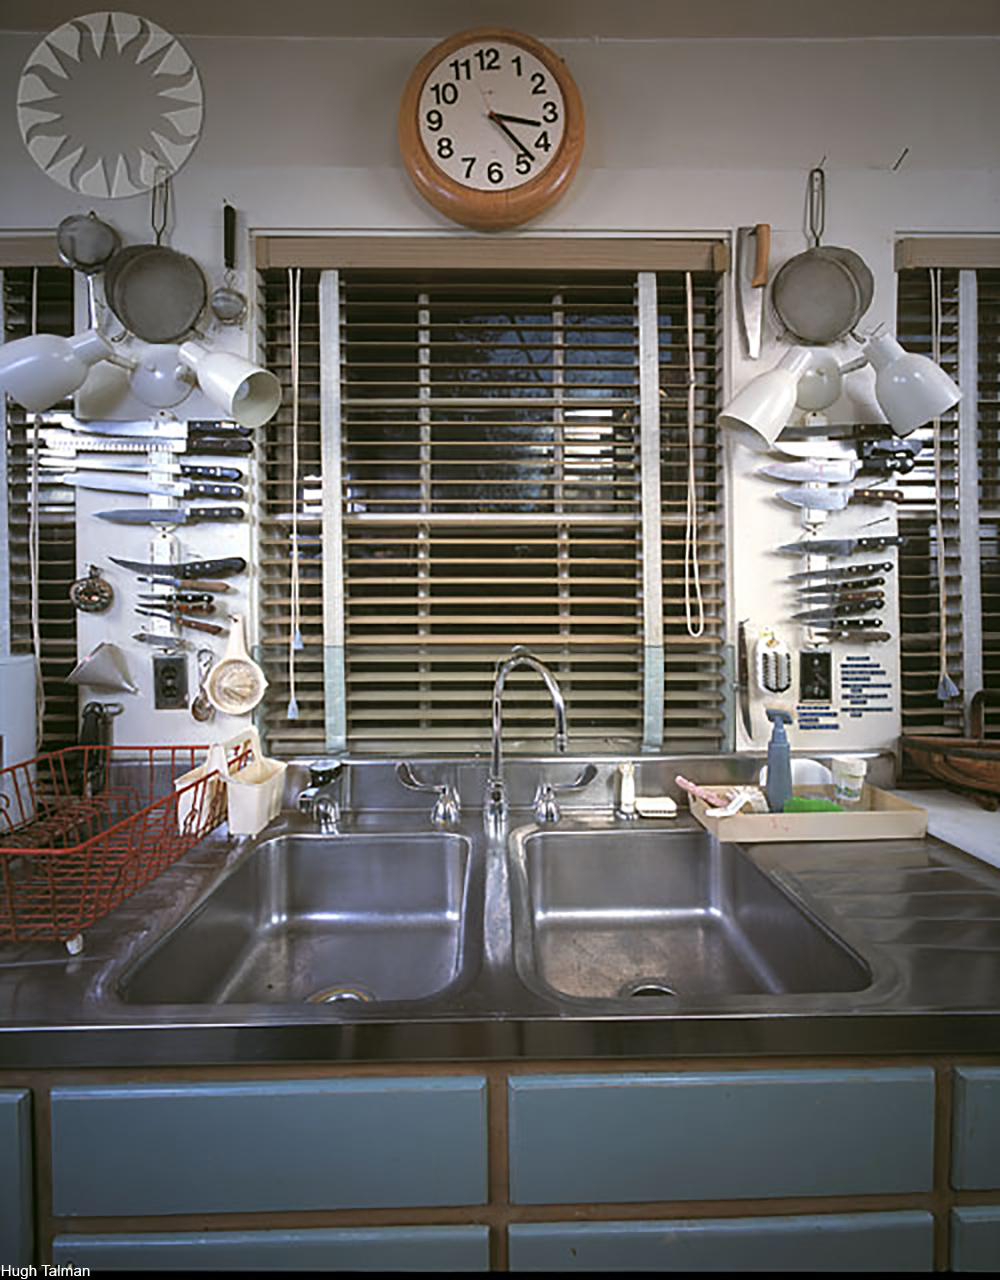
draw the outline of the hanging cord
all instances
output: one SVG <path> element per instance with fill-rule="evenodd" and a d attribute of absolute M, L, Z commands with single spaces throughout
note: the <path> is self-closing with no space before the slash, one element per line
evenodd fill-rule
<path fill-rule="evenodd" d="M 290 319 L 290 345 L 292 392 L 292 456 L 291 587 L 289 653 L 289 696 L 287 719 L 298 719 L 299 711 L 296 694 L 296 652 L 304 648 L 300 625 L 300 580 L 298 524 L 299 505 L 298 494 L 299 460 L 299 393 L 301 268 L 288 268 L 288 283 Z"/>
<path fill-rule="evenodd" d="M 44 733 L 45 699 L 41 651 L 40 606 L 40 514 L 38 449 L 39 433 L 39 420 L 34 418 L 31 437 L 31 458 L 29 516 L 30 617 L 35 676 L 36 744 L 41 745 Z M 37 334 L 39 277 L 38 268 L 34 268 L 32 275 L 31 314 L 31 335 Z"/>
<path fill-rule="evenodd" d="M 688 457 L 684 578 L 685 576 L 685 617 L 688 634 L 696 639 L 703 634 L 705 625 L 704 602 L 700 579 L 697 536 L 697 482 L 695 460 L 696 380 L 694 337 L 694 307 L 692 274 L 685 272 L 687 311 L 688 388 L 687 401 Z M 697 609 L 698 620 L 696 625 L 692 619 L 692 586 Z"/>
<path fill-rule="evenodd" d="M 960 692 L 948 672 L 947 635 L 948 608 L 942 500 L 941 493 L 941 418 L 934 418 L 933 424 L 934 466 L 934 495 L 938 581 L 939 623 L 939 679 L 937 693 L 939 700 L 947 701 L 958 696 Z M 941 268 L 930 268 L 931 315 L 932 329 L 932 359 L 940 366 L 941 354 L 942 305 L 941 296 Z"/>

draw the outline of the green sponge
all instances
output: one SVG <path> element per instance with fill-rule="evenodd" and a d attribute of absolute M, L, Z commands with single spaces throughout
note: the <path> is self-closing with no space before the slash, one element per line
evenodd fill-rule
<path fill-rule="evenodd" d="M 785 803 L 783 811 L 787 813 L 826 812 L 843 812 L 843 806 L 825 798 L 814 796 L 797 796 L 793 795 Z"/>

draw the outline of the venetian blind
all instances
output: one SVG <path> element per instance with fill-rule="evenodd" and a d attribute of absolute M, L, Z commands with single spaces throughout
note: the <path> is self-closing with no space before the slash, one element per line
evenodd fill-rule
<path fill-rule="evenodd" d="M 663 664 L 666 737 L 699 745 L 718 742 L 722 729 L 720 475 L 714 424 L 718 353 L 715 272 L 694 273 L 695 423 L 687 421 L 688 344 L 683 272 L 659 272 L 651 322 L 658 346 L 660 486 L 644 490 L 640 464 L 641 378 L 637 272 L 620 270 L 380 270 L 352 267 L 337 275 L 334 333 L 322 332 L 319 271 L 303 271 L 299 339 L 298 482 L 292 478 L 291 391 L 266 434 L 262 457 L 261 562 L 261 658 L 271 684 L 263 720 L 273 750 L 320 750 L 341 732 L 357 751 L 472 750 L 486 745 L 494 666 L 516 644 L 526 644 L 554 669 L 566 693 L 573 749 L 632 749 L 647 734 L 649 654 Z M 514 676 L 505 710 L 505 742 L 537 751 L 551 741 L 551 713 L 542 686 Z M 291 342 L 287 270 L 262 271 L 268 366 L 288 382 Z M 643 501 L 662 533 L 663 646 L 650 651 L 644 631 Z M 705 613 L 700 637 L 688 638 L 683 617 L 689 442 L 692 435 L 698 560 Z M 339 490 L 331 494 L 331 458 L 324 458 L 320 366 L 335 342 Z M 301 648 L 294 659 L 298 719 L 287 719 L 293 510 L 297 520 Z M 323 543 L 323 502 L 336 501 L 342 550 Z M 343 653 L 330 652 L 330 604 L 342 619 Z"/>
<path fill-rule="evenodd" d="M 64 682 L 76 662 L 76 613 L 67 593 L 76 576 L 75 493 L 73 487 L 46 483 L 46 472 L 40 468 L 37 488 L 39 625 L 42 680 L 45 698 L 45 711 L 40 749 L 52 750 L 76 743 L 78 730 L 77 688 Z M 33 419 L 8 399 L 6 403 L 6 455 L 10 644 L 13 653 L 32 652 L 31 567 L 32 445 Z M 0 270 L 3 282 L 3 328 L 6 342 L 28 335 L 34 331 L 66 335 L 73 333 L 73 273 L 64 267 L 7 267 Z M 56 407 L 72 412 L 71 401 Z"/>
<path fill-rule="evenodd" d="M 899 271 L 898 334 L 905 347 L 931 355 L 931 317 L 937 305 L 941 311 L 941 363 L 963 388 L 963 404 L 941 420 L 938 482 L 943 521 L 948 671 L 960 690 L 960 697 L 943 702 L 937 697 L 941 616 L 934 511 L 934 452 L 932 427 L 921 428 L 916 435 L 924 441 L 917 469 L 901 482 L 907 498 L 900 511 L 900 528 L 909 540 L 900 557 L 904 730 L 961 734 L 968 729 L 968 703 L 979 687 L 985 691 L 988 736 L 1000 735 L 1000 513 L 1000 268 L 956 266 L 940 269 L 940 304 L 932 294 L 931 267 L 921 266 Z M 968 249 L 960 240 L 952 245 L 962 264 Z M 933 242 L 924 249 L 923 256 L 934 261 Z M 945 250 L 942 261 L 954 258 Z"/>

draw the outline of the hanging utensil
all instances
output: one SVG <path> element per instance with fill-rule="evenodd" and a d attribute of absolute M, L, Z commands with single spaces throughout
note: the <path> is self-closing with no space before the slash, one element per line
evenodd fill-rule
<path fill-rule="evenodd" d="M 215 662 L 215 656 L 211 649 L 203 648 L 198 650 L 197 657 L 200 673 L 199 690 L 190 707 L 191 714 L 196 721 L 205 722 L 213 718 L 215 714 L 215 708 L 207 696 L 205 685 L 207 677 Z"/>
<path fill-rule="evenodd" d="M 850 502 L 865 503 L 901 502 L 905 495 L 900 490 L 877 489 L 857 489 L 847 486 L 840 488 L 826 488 L 803 486 L 777 491 L 776 496 L 789 504 L 802 508 L 826 511 L 842 511 Z"/>
<path fill-rule="evenodd" d="M 169 178 L 153 187 L 151 219 L 156 244 L 129 246 L 114 254 L 106 266 L 104 282 L 106 299 L 112 311 L 125 328 L 136 337 L 152 345 L 178 342 L 193 329 L 206 304 L 208 287 L 201 269 L 193 259 L 160 243 L 167 224 L 170 201 Z"/>
<path fill-rule="evenodd" d="M 243 616 L 232 614 L 233 622 L 225 654 L 208 674 L 205 683 L 206 695 L 216 710 L 229 715 L 246 715 L 255 708 L 263 697 L 268 683 L 263 671 L 247 652 Z"/>
<path fill-rule="evenodd" d="M 763 324 L 763 304 L 764 290 L 767 283 L 771 228 L 769 224 L 758 224 L 754 227 L 740 227 L 737 232 L 736 258 L 737 306 L 747 355 L 751 359 L 759 359 Z"/>
<path fill-rule="evenodd" d="M 839 539 L 804 539 L 793 543 L 785 544 L 777 548 L 778 553 L 790 553 L 804 555 L 814 554 L 838 557 L 852 555 L 859 551 L 878 552 L 892 546 L 905 545 L 906 539 L 903 535 L 884 535 L 871 537 L 855 537 Z"/>
<path fill-rule="evenodd" d="M 210 306 L 213 314 L 220 323 L 230 325 L 241 323 L 246 313 L 247 307 L 246 297 L 234 288 L 235 268 L 236 210 L 224 202 L 223 209 L 224 251 L 225 276 L 224 284 L 213 291 L 210 300 Z"/>
<path fill-rule="evenodd" d="M 811 247 L 786 262 L 775 275 L 771 294 L 772 305 L 784 329 L 801 342 L 814 345 L 834 342 L 854 329 L 870 305 L 874 295 L 874 283 L 871 271 L 856 252 L 838 247 L 824 247 L 820 244 L 825 221 L 825 171 L 819 167 L 810 171 L 808 182 L 808 225 Z"/>
<path fill-rule="evenodd" d="M 70 215 L 59 224 L 56 235 L 58 253 L 62 261 L 85 276 L 88 290 L 88 325 L 96 325 L 97 309 L 93 278 L 120 248 L 121 242 L 117 231 L 91 211 L 85 215 L 78 214 Z"/>

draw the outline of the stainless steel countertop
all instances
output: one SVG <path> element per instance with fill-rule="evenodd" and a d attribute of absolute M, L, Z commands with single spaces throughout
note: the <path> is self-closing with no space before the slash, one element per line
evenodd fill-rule
<path fill-rule="evenodd" d="M 675 1008 L 582 1009 L 577 1002 L 548 1000 L 522 983 L 511 963 L 484 964 L 476 979 L 442 999 L 402 1005 L 138 1005 L 122 1002 L 116 985 L 127 966 L 190 909 L 233 861 L 244 856 L 249 843 L 216 834 L 87 931 L 84 951 L 74 958 L 59 944 L 0 944 L 0 1068 L 342 1062 L 869 1054 L 982 1053 L 1000 1052 L 1000 871 L 930 836 L 920 839 L 744 845 L 744 852 L 866 961 L 874 980 L 865 990 L 808 995 L 757 995 L 687 1001 Z M 430 797 L 394 792 L 394 809 L 371 803 L 387 793 L 386 762 L 355 762 L 345 831 L 427 831 Z M 677 771 L 719 782 L 748 776 L 760 761 L 747 757 L 704 757 L 697 761 L 658 757 L 641 759 L 639 793 L 677 792 L 671 781 Z M 607 758 L 577 810 L 566 811 L 558 829 L 611 827 L 615 758 Z M 548 758 L 510 761 L 511 828 L 533 821 L 525 799 L 540 767 L 573 775 L 580 760 Z M 506 896 L 504 859 L 487 859 L 480 873 L 487 902 Z M 457 829 L 479 845 L 483 842 L 481 811 L 468 806 Z M 469 761 L 460 769 L 470 794 L 481 794 L 482 761 Z M 286 811 L 267 834 L 300 829 L 306 819 Z M 671 829 L 700 827 L 684 811 L 676 820 L 649 823 Z M 445 762 L 421 761 L 422 775 L 453 767 Z M 302 772 L 289 769 L 291 789 L 299 784 Z"/>

